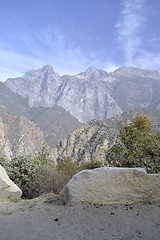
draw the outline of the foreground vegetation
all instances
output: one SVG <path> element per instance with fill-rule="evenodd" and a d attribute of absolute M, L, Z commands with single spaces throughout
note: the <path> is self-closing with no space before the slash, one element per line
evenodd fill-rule
<path fill-rule="evenodd" d="M 62 188 L 69 180 L 72 176 L 83 169 L 91 169 L 103 166 L 104 164 L 108 166 L 129 167 L 144 167 L 148 173 L 156 173 L 160 172 L 160 133 L 154 133 L 151 128 L 151 124 L 149 120 L 146 116 L 136 116 L 130 124 L 121 128 L 119 135 L 115 143 L 109 150 L 106 156 L 106 161 L 105 163 L 93 161 L 90 162 L 77 164 L 71 157 L 65 157 L 59 161 L 58 165 L 56 167 L 49 159 L 49 155 L 47 150 L 45 146 L 43 146 L 41 152 L 37 153 L 39 154 L 18 156 L 13 157 L 11 161 L 8 161 L 4 158 L 0 158 L 0 163 L 6 170 L 9 176 L 21 189 L 23 193 L 22 198 L 33 198 L 38 196 L 42 193 L 46 192 L 50 192 L 59 193 Z"/>
<path fill-rule="evenodd" d="M 19 186 L 23 193 L 22 197 L 30 199 L 38 196 L 43 193 L 50 192 L 59 193 L 72 176 L 78 172 L 84 169 L 91 169 L 102 166 L 102 162 L 95 162 L 83 163 L 78 165 L 71 157 L 65 157 L 60 161 L 57 167 L 55 164 L 49 160 L 49 156 L 48 152 L 44 146 L 41 151 L 37 154 L 31 155 L 16 156 L 11 159 L 11 161 L 7 161 L 7 159 L 0 157 L 0 164 L 4 167 L 8 174 L 11 179 Z"/>

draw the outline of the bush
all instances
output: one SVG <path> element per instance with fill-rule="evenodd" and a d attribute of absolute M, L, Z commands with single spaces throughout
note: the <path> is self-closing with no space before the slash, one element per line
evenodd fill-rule
<path fill-rule="evenodd" d="M 131 124 L 132 127 L 136 128 L 141 131 L 150 131 L 151 129 L 151 123 L 148 117 L 147 116 L 139 115 L 137 116 L 136 116 L 133 120 Z"/>
<path fill-rule="evenodd" d="M 41 164 L 39 160 L 32 156 L 16 156 L 11 160 L 9 165 L 7 169 L 8 174 L 11 179 L 12 179 L 14 183 L 18 185 L 22 191 L 23 194 L 22 195 L 23 198 L 31 198 L 35 197 L 39 195 L 38 187 L 39 187 L 36 181 L 37 177 L 41 170 Z"/>
<path fill-rule="evenodd" d="M 4 156 L 0 156 L 0 165 L 5 168 L 6 172 L 10 161 Z"/>
<path fill-rule="evenodd" d="M 62 189 L 65 186 L 72 176 L 83 169 L 91 169 L 102 166 L 102 163 L 97 161 L 93 161 L 85 163 L 81 163 L 79 166 L 76 162 L 74 162 L 72 158 L 68 156 L 62 158 L 59 162 L 57 167 L 52 163 L 48 159 L 48 152 L 44 146 L 41 151 L 37 154 L 33 155 L 29 155 L 17 156 L 13 157 L 11 161 L 7 161 L 5 158 L 0 158 L 0 162 L 5 168 L 9 176 L 13 181 L 13 182 L 19 186 L 22 191 L 22 198 L 30 199 L 38 196 L 43 193 L 53 192 L 58 194 Z"/>
<path fill-rule="evenodd" d="M 151 126 L 150 122 L 148 118 L 144 116 L 137 116 L 130 125 L 122 127 L 117 141 L 113 147 L 107 152 L 106 160 L 109 166 L 128 167 L 144 167 L 148 173 L 156 173 L 160 172 L 160 133 L 155 133 L 151 130 Z"/>
<path fill-rule="evenodd" d="M 67 183 L 70 178 L 70 177 L 62 173 L 58 172 L 56 168 L 53 166 L 47 165 L 43 167 L 39 175 L 38 173 L 36 177 L 36 182 L 38 185 L 38 191 L 39 195 L 43 193 L 46 193 L 53 192 L 57 194 L 60 193 L 60 192 L 66 183 Z"/>
<path fill-rule="evenodd" d="M 63 174 L 69 177 L 70 178 L 79 171 L 79 167 L 77 163 L 69 156 L 64 156 L 59 162 L 57 167 L 57 171 L 61 174 Z"/>
<path fill-rule="evenodd" d="M 42 151 L 35 155 L 17 156 L 12 159 L 7 167 L 7 171 L 10 178 L 19 186 L 23 193 L 21 198 L 28 198 L 28 199 L 36 197 L 43 193 L 51 192 L 58 193 L 61 191 L 64 186 L 74 174 L 78 172 L 78 165 L 69 157 L 64 157 L 59 163 L 58 167 L 55 167 L 48 159 L 48 153 L 45 148 L 42 148 Z"/>

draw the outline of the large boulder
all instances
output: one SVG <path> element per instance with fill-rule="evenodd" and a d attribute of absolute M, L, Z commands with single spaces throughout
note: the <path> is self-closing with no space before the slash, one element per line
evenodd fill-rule
<path fill-rule="evenodd" d="M 4 168 L 0 165 L 0 199 L 15 198 L 20 198 L 22 194 L 22 192 L 19 187 L 15 184 L 13 182 L 8 176 Z"/>
<path fill-rule="evenodd" d="M 63 195 L 65 203 L 72 203 L 70 204 L 80 203 L 84 202 L 94 204 L 101 204 L 124 203 L 128 203 L 144 201 L 153 201 L 160 200 L 160 174 L 147 174 L 143 168 L 127 168 L 107 167 L 103 167 L 92 170 L 84 170 L 80 172 L 73 176 L 73 177 L 62 190 L 61 193 Z"/>

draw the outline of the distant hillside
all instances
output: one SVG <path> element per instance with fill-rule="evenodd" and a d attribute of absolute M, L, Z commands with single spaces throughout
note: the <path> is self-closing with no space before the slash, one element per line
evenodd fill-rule
<path fill-rule="evenodd" d="M 43 134 L 39 127 L 35 124 L 24 117 L 14 115 L 9 112 L 4 108 L 0 108 L 0 156 L 5 156 L 9 158 L 18 154 L 29 154 L 33 153 L 38 152 L 40 151 L 44 142 Z"/>
<path fill-rule="evenodd" d="M 31 120 L 39 126 L 42 131 L 44 135 L 45 140 L 49 146 L 53 147 L 66 137 L 76 129 L 82 125 L 76 118 L 72 117 L 70 113 L 65 111 L 64 109 L 58 106 L 54 106 L 50 108 L 39 107 L 30 109 L 30 116 Z"/>
<path fill-rule="evenodd" d="M 27 100 L 11 91 L 4 83 L 0 82 L 0 107 L 6 108 L 8 111 L 14 114 L 26 117 L 30 118 L 29 117 L 29 113 L 28 111 L 29 107 L 27 101 Z"/>
<path fill-rule="evenodd" d="M 9 113 L 15 117 L 18 116 L 24 117 L 33 122 L 40 128 L 43 133 L 45 141 L 48 144 L 52 147 L 56 145 L 59 141 L 66 137 L 75 129 L 81 125 L 79 121 L 59 106 L 54 106 L 50 108 L 36 107 L 38 108 L 30 108 L 28 104 L 26 99 L 12 92 L 4 83 L 0 83 L 0 108 L 5 109 Z M 5 116 L 3 114 L 3 119 L 5 123 Z"/>

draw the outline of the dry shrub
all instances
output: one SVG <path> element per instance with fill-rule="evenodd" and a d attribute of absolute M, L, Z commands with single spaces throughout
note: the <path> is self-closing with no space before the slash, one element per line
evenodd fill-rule
<path fill-rule="evenodd" d="M 80 168 L 81 170 L 88 169 L 92 170 L 93 169 L 102 167 L 105 165 L 100 161 L 94 161 L 96 160 L 92 161 L 86 162 L 80 164 Z"/>
<path fill-rule="evenodd" d="M 52 168 L 48 166 L 45 166 L 37 176 L 36 178 L 37 178 L 36 182 L 38 183 L 39 188 L 38 190 L 39 194 L 53 192 L 57 194 L 59 193 L 69 180 L 71 177 L 66 174 L 62 172 L 58 172 L 56 168 L 54 167 Z"/>
<path fill-rule="evenodd" d="M 22 197 L 27 199 L 34 198 L 38 196 L 43 193 L 47 193 L 52 192 L 58 194 L 71 178 L 74 175 L 78 172 L 84 169 L 92 169 L 103 165 L 99 162 L 95 161 L 81 164 L 78 165 L 71 157 L 63 157 L 59 162 L 57 167 L 51 162 L 49 161 L 47 152 L 44 147 L 41 152 L 35 155 L 29 155 L 17 156 L 13 158 L 10 162 L 5 161 L 2 157 L 0 163 L 4 165 L 10 178 L 19 186 L 22 191 Z"/>
<path fill-rule="evenodd" d="M 57 167 L 57 171 L 60 173 L 62 173 L 67 176 L 70 177 L 71 177 L 77 173 L 80 169 L 78 164 L 69 156 L 64 156 L 59 162 Z"/>

